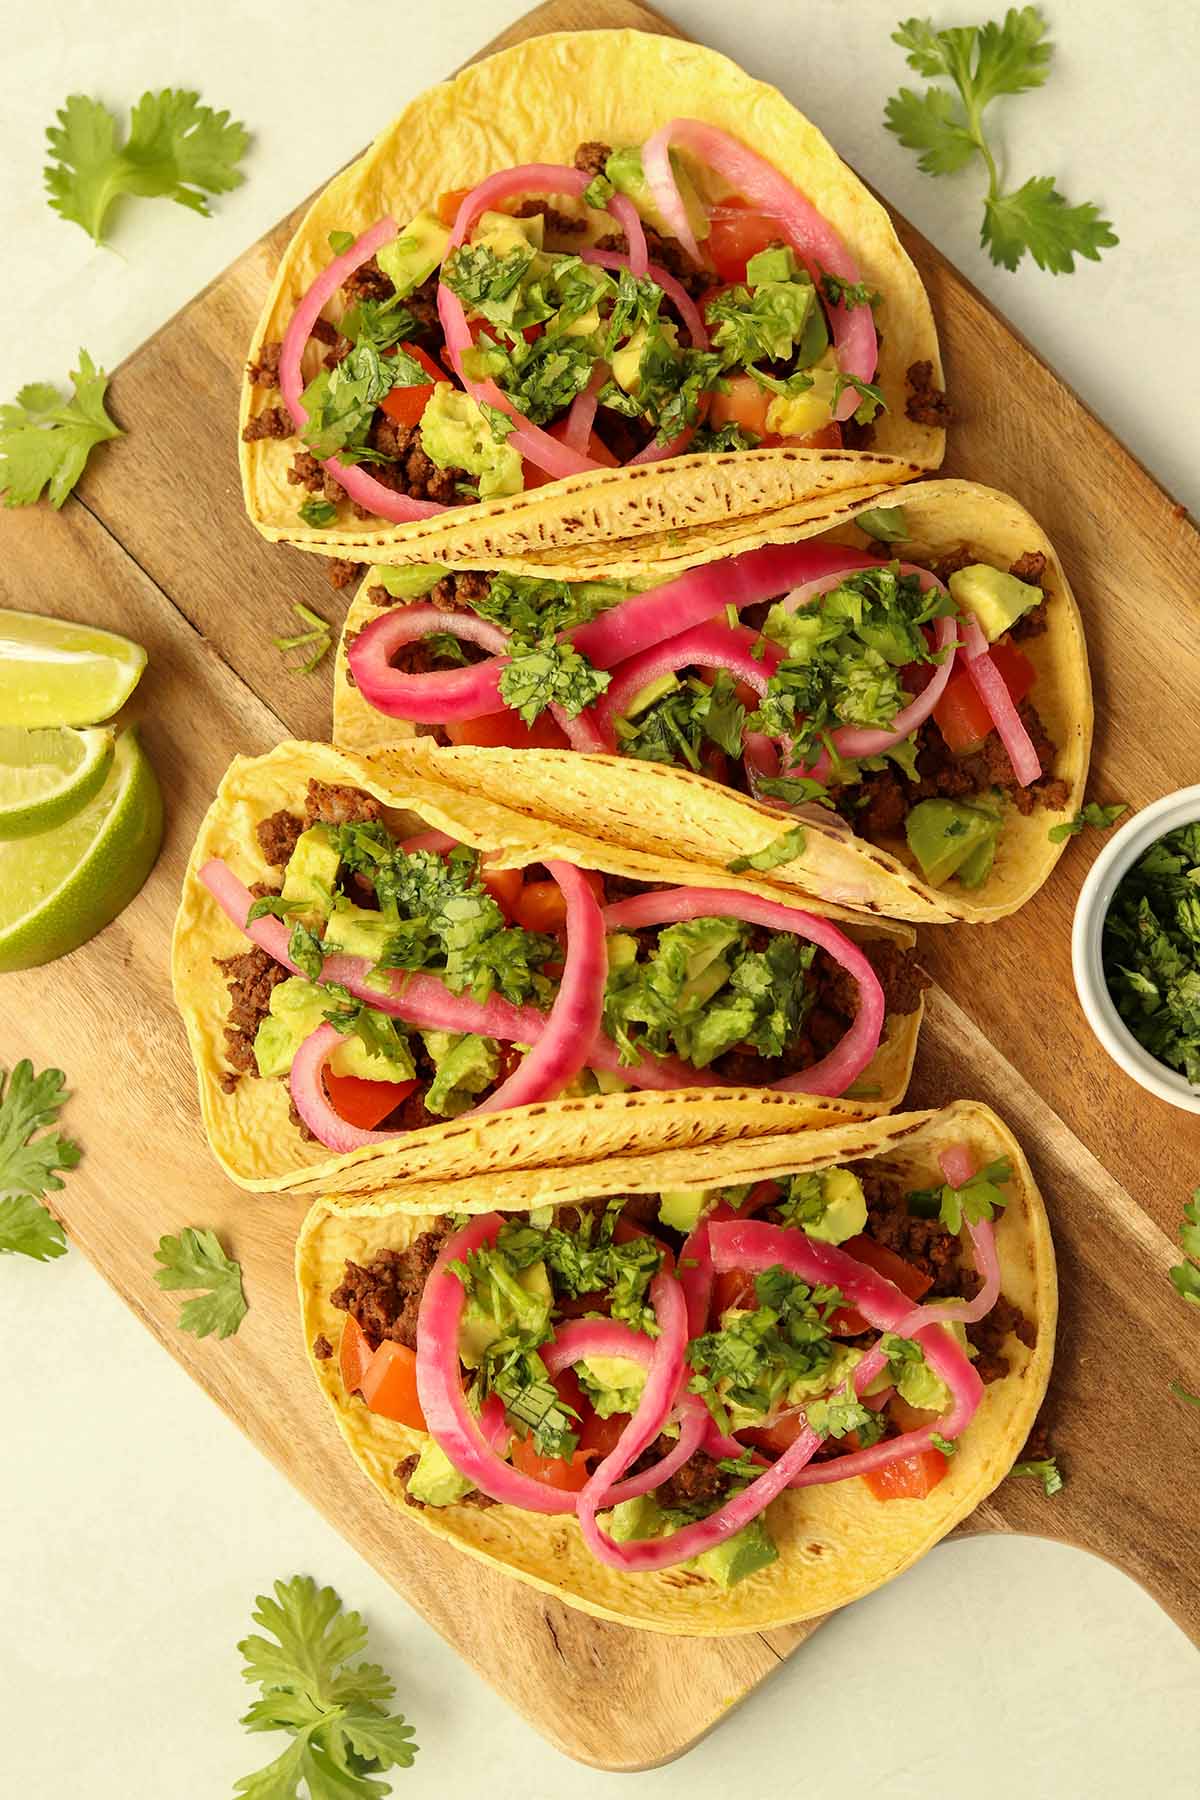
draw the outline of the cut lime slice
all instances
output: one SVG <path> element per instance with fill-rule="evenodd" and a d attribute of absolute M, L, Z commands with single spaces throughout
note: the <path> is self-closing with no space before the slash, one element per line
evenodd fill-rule
<path fill-rule="evenodd" d="M 79 811 L 101 788 L 112 759 L 115 734 L 111 729 L 93 728 L 80 731 L 67 727 L 28 730 L 0 725 L 0 840 L 28 836 L 59 826 Z"/>
<path fill-rule="evenodd" d="M 59 725 L 87 726 L 111 717 L 123 705 L 137 685 L 147 660 L 145 649 L 122 636 L 72 622 L 0 608 L 0 725 L 35 727 Z"/>
<path fill-rule="evenodd" d="M 109 923 L 139 891 L 154 862 L 162 837 L 162 798 L 154 772 L 132 728 L 118 735 L 107 778 L 92 799 L 64 823 L 39 835 L 0 842 L 0 972 L 39 966 L 78 947 Z"/>

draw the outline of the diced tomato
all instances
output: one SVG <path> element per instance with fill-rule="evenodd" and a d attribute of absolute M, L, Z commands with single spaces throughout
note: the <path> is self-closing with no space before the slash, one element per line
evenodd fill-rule
<path fill-rule="evenodd" d="M 413 1428 L 427 1429 L 417 1390 L 415 1352 L 406 1346 L 386 1339 L 376 1351 L 362 1378 L 360 1385 L 364 1401 L 373 1412 Z"/>
<path fill-rule="evenodd" d="M 933 716 L 949 749 L 957 755 L 977 749 L 994 728 L 988 709 L 976 690 L 968 671 L 962 667 L 953 673 L 934 710 Z M 1015 704 L 1024 699 L 1033 687 L 1036 677 L 1032 663 L 1016 646 L 1008 643 L 997 643 L 990 646 L 990 654 Z"/>
<path fill-rule="evenodd" d="M 507 709 L 472 720 L 448 721 L 444 727 L 452 744 L 521 749 L 568 748 L 568 739 L 548 712 L 541 713 L 532 726 L 526 726 L 515 711 Z"/>
<path fill-rule="evenodd" d="M 361 1129 L 372 1130 L 396 1107 L 402 1103 L 420 1084 L 416 1079 L 400 1082 L 379 1081 L 353 1076 L 342 1076 L 326 1071 L 324 1081 L 329 1100 L 339 1117 L 349 1124 Z"/>
<path fill-rule="evenodd" d="M 758 1447 L 779 1456 L 787 1450 L 806 1427 L 807 1421 L 802 1410 L 789 1412 L 773 1424 L 739 1430 L 739 1439 L 744 1439 Z"/>
<path fill-rule="evenodd" d="M 559 1457 L 544 1457 L 536 1452 L 531 1435 L 523 1439 L 514 1438 L 511 1455 L 512 1464 L 518 1471 L 551 1488 L 569 1492 L 578 1492 L 585 1486 L 591 1474 L 585 1453 L 576 1448 L 569 1460 Z"/>
<path fill-rule="evenodd" d="M 514 902 L 513 911 L 514 921 L 526 930 L 554 935 L 564 930 L 566 921 L 566 899 L 560 887 L 552 880 L 527 882 Z M 591 871 L 585 871 L 585 878 L 600 904 L 605 904 L 603 877 Z"/>
<path fill-rule="evenodd" d="M 753 1309 L 758 1305 L 755 1291 L 753 1274 L 744 1270 L 733 1269 L 715 1274 L 712 1291 L 711 1314 L 714 1328 L 724 1312 L 730 1308 Z"/>
<path fill-rule="evenodd" d="M 524 883 L 523 871 L 516 869 L 490 869 L 484 864 L 480 870 L 480 879 L 484 888 L 498 904 L 507 919 L 511 922 L 514 917 L 514 908 Z"/>
<path fill-rule="evenodd" d="M 736 424 L 760 437 L 766 434 L 767 411 L 772 395 L 749 375 L 729 375 L 727 391 L 712 393 L 710 402 L 709 425 L 715 430 L 728 423 Z"/>
<path fill-rule="evenodd" d="M 617 1413 L 604 1419 L 591 1409 L 585 1417 L 579 1433 L 578 1452 L 588 1459 L 593 1468 L 611 1452 L 629 1421 L 630 1415 Z"/>
<path fill-rule="evenodd" d="M 353 1315 L 347 1315 L 341 1336 L 339 1362 L 342 1379 L 347 1393 L 352 1394 L 360 1390 L 363 1378 L 372 1360 L 374 1353 L 366 1336 Z"/>
<path fill-rule="evenodd" d="M 709 742 L 701 751 L 700 758 L 702 773 L 713 781 L 723 785 L 728 781 L 729 762 L 726 753 L 717 746 Z"/>
<path fill-rule="evenodd" d="M 415 425 L 419 423 L 436 383 L 449 381 L 448 375 L 425 351 L 415 344 L 406 341 L 397 346 L 420 364 L 430 378 L 429 383 L 395 387 L 381 400 L 382 409 L 393 422 L 403 426 Z"/>
<path fill-rule="evenodd" d="M 744 283 L 748 261 L 771 244 L 779 242 L 784 236 L 780 220 L 764 215 L 752 203 L 740 197 L 732 196 L 721 201 L 710 214 L 710 234 L 707 244 L 709 256 L 722 280 L 727 283 Z"/>
<path fill-rule="evenodd" d="M 439 220 L 445 225 L 452 228 L 463 200 L 472 191 L 469 187 L 444 192 L 437 201 L 436 210 Z"/>
<path fill-rule="evenodd" d="M 746 681 L 734 681 L 734 697 L 749 711 L 755 710 L 760 702 L 756 692 Z M 695 674 L 710 687 L 715 681 L 719 671 L 715 669 L 698 669 Z"/>
<path fill-rule="evenodd" d="M 738 1216 L 742 1218 L 748 1217 L 777 1201 L 781 1193 L 780 1183 L 770 1179 L 765 1179 L 754 1186 L 738 1211 Z"/>
<path fill-rule="evenodd" d="M 843 433 L 840 423 L 832 421 L 817 430 L 801 436 L 776 436 L 769 433 L 764 440 L 764 447 L 783 446 L 818 449 L 825 448 L 841 448 L 843 444 Z"/>
<path fill-rule="evenodd" d="M 862 1477 L 873 1495 L 879 1500 L 918 1499 L 926 1497 L 943 1478 L 947 1469 L 947 1457 L 934 1447 L 897 1460 Z"/>
<path fill-rule="evenodd" d="M 932 1285 L 931 1279 L 890 1249 L 865 1235 L 859 1235 L 845 1241 L 841 1248 L 894 1283 L 906 1297 L 914 1301 L 920 1300 Z M 859 1311 L 852 1307 L 841 1307 L 830 1316 L 830 1330 L 834 1335 L 855 1336 L 869 1329 L 869 1323 Z"/>

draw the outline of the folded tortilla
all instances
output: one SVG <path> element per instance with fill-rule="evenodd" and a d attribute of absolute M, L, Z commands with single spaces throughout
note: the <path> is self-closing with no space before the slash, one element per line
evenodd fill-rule
<path fill-rule="evenodd" d="M 882 490 L 941 465 L 945 431 L 907 417 L 911 367 L 928 362 L 938 388 L 943 381 L 936 332 L 926 293 L 884 210 L 816 129 L 779 92 L 703 46 L 633 30 L 551 33 L 503 51 L 419 96 L 313 203 L 285 253 L 251 341 L 252 359 L 262 343 L 281 339 L 299 300 L 331 257 L 329 232 L 361 232 L 386 214 L 406 221 L 445 192 L 469 186 L 494 172 L 528 162 L 569 161 L 581 141 L 639 145 L 673 117 L 699 118 L 748 143 L 800 189 L 838 232 L 868 283 L 884 297 L 876 315 L 881 341 L 876 381 L 886 398 L 870 450 L 771 449 L 679 456 L 661 462 L 570 477 L 514 496 L 465 506 L 405 525 L 351 520 L 321 530 L 306 526 L 297 515 L 303 492 L 286 479 L 299 439 L 261 439 L 239 446 L 245 501 L 250 520 L 265 537 L 321 554 L 366 562 L 447 561 L 535 569 L 564 551 L 624 539 L 688 529 L 694 562 L 714 529 L 754 532 L 758 514 L 801 505 L 819 517 L 839 495 Z M 243 385 L 239 430 L 271 399 L 247 380 Z"/>
<path fill-rule="evenodd" d="M 493 856 L 496 866 L 514 868 L 554 858 L 643 882 L 712 886 L 712 879 L 677 858 L 603 846 L 564 827 L 545 827 L 499 805 L 418 774 L 402 747 L 366 763 L 323 744 L 286 741 L 263 757 L 234 759 L 200 828 L 186 872 L 172 943 L 172 979 L 196 1068 L 202 1119 L 214 1155 L 231 1178 L 246 1189 L 363 1190 L 403 1178 L 426 1179 L 588 1159 L 612 1153 L 772 1133 L 793 1126 L 827 1126 L 889 1111 L 901 1102 L 911 1072 L 923 1009 L 889 1017 L 877 1054 L 856 1085 L 865 1098 L 832 1099 L 767 1089 L 706 1088 L 665 1093 L 638 1091 L 563 1099 L 407 1131 L 391 1142 L 335 1157 L 320 1143 L 303 1140 L 291 1120 L 287 1083 L 246 1075 L 228 1089 L 223 1028 L 230 1008 L 225 978 L 215 962 L 251 947 L 199 879 L 198 869 L 211 858 L 221 857 L 247 885 L 278 880 L 255 837 L 255 825 L 281 809 L 302 810 L 308 779 L 364 789 L 384 803 L 393 829 L 437 829 Z M 912 930 L 887 921 L 860 920 L 836 907 L 806 902 L 807 909 L 832 918 L 855 936 L 912 944 Z M 722 874 L 720 886 L 777 900 L 780 896 L 761 881 Z"/>
<path fill-rule="evenodd" d="M 964 548 L 972 559 L 1005 569 L 1026 551 L 1045 555 L 1046 631 L 1020 644 L 1036 671 L 1035 705 L 1058 752 L 1054 770 L 1069 790 L 1063 807 L 1036 806 L 1027 816 L 1006 805 L 994 866 L 980 887 L 932 886 L 924 880 L 902 834 L 881 846 L 854 835 L 844 824 L 807 809 L 803 853 L 766 874 L 767 883 L 864 912 L 921 922 L 986 921 L 1013 913 L 1043 885 L 1066 845 L 1050 841 L 1049 828 L 1073 817 L 1082 803 L 1093 732 L 1093 702 L 1085 639 L 1079 610 L 1054 546 L 1032 516 L 1011 497 L 975 483 L 947 480 L 916 483 L 894 496 L 912 535 L 887 546 L 899 559 L 919 564 Z M 787 818 L 779 810 L 688 770 L 629 757 L 590 755 L 568 750 L 521 750 L 438 747 L 404 720 L 390 719 L 369 706 L 349 681 L 344 643 L 380 613 L 368 598 L 369 575 L 350 608 L 335 669 L 334 741 L 365 755 L 405 739 L 416 771 L 556 825 L 583 821 L 598 840 L 648 852 L 663 843 L 673 854 L 716 869 L 777 839 Z M 837 510 L 822 537 L 879 551 L 880 545 L 852 526 L 856 506 Z M 764 521 L 752 544 L 737 542 L 722 553 L 733 554 L 762 542 L 794 542 L 811 534 L 791 526 L 775 533 Z M 673 565 L 639 565 L 638 586 L 654 586 L 680 572 Z M 573 580 L 575 572 L 563 566 L 558 577 Z"/>
<path fill-rule="evenodd" d="M 1057 1301 L 1054 1256 L 1046 1213 L 1027 1161 L 1007 1126 L 986 1106 L 964 1100 L 937 1112 L 902 1114 L 835 1130 L 807 1131 L 686 1150 L 497 1174 L 485 1180 L 408 1184 L 373 1197 L 318 1199 L 302 1227 L 295 1255 L 305 1342 L 314 1373 L 356 1462 L 389 1503 L 447 1542 L 582 1611 L 626 1625 L 677 1635 L 728 1636 L 814 1618 L 873 1590 L 906 1569 L 971 1512 L 1002 1480 L 1020 1454 L 1046 1391 L 1053 1354 Z M 329 1302 L 349 1258 L 363 1264 L 384 1248 L 402 1248 L 430 1224 L 429 1215 L 531 1208 L 611 1195 L 738 1184 L 872 1157 L 919 1188 L 942 1182 L 937 1153 L 951 1144 L 966 1144 L 982 1164 L 1007 1156 L 1013 1171 L 1009 1202 L 994 1224 L 1004 1294 L 1037 1329 L 1032 1349 L 1010 1334 L 1004 1346 L 1009 1373 L 985 1387 L 980 1405 L 941 1481 L 925 1499 L 878 1501 L 860 1478 L 787 1492 L 764 1515 L 780 1557 L 727 1592 L 683 1566 L 629 1576 L 602 1564 L 586 1549 L 574 1518 L 538 1515 L 504 1505 L 409 1508 L 396 1463 L 420 1450 L 426 1434 L 373 1414 L 343 1387 L 337 1355 L 319 1358 L 313 1348 L 319 1338 L 336 1347 L 346 1315 Z"/>

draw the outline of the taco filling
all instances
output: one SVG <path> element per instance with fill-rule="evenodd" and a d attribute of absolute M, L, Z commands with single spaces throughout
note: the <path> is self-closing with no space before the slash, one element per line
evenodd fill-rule
<path fill-rule="evenodd" d="M 1071 786 L 1055 772 L 1059 754 L 1037 711 L 1036 668 L 1021 645 L 1046 629 L 1045 555 L 1028 551 L 1003 569 L 956 552 L 923 567 L 827 541 L 753 550 L 637 595 L 619 583 L 558 581 L 421 566 L 371 570 L 364 587 L 382 613 L 346 639 L 346 668 L 363 701 L 386 717 L 405 720 L 444 743 L 575 749 L 679 766 L 801 819 L 837 820 L 858 836 L 905 857 L 931 886 L 981 887 L 991 870 L 1008 815 L 1066 806 Z M 891 508 L 881 527 L 903 529 Z"/>
<path fill-rule="evenodd" d="M 258 846 L 281 880 L 248 889 L 219 857 L 202 864 L 199 879 L 251 942 L 245 952 L 217 960 L 230 990 L 223 1086 L 231 1092 L 241 1079 L 287 1081 L 296 1129 L 340 1153 L 453 1117 L 577 1094 L 648 1089 L 757 1086 L 841 1096 L 859 1084 L 894 1017 L 915 1011 L 928 980 L 907 949 L 879 936 L 860 944 L 824 917 L 728 888 L 655 886 L 588 872 L 564 862 L 502 870 L 440 831 L 398 839 L 379 800 L 356 788 L 309 781 L 303 813 L 279 810 L 257 824 Z"/>
<path fill-rule="evenodd" d="M 436 1221 L 414 1238 L 407 1220 L 401 1248 L 379 1247 L 364 1264 L 348 1259 L 328 1299 L 346 1317 L 336 1352 L 345 1402 L 429 1435 L 394 1471 L 409 1504 L 430 1508 L 502 1504 L 542 1514 L 575 1514 L 591 1554 L 625 1574 L 681 1565 L 726 1589 L 778 1559 L 769 1507 L 783 1489 L 862 1481 L 878 1502 L 924 1499 L 942 1480 L 988 1384 L 1009 1375 L 1012 1340 L 1033 1347 L 1038 1327 L 1005 1297 L 992 1220 L 1009 1199 L 1013 1170 L 1005 1158 L 983 1166 L 962 1142 L 940 1151 L 941 1186 L 922 1191 L 878 1158 L 735 1187 L 587 1200 L 534 1212 Z M 336 1354 L 324 1335 L 312 1347 L 319 1361 Z"/>
<path fill-rule="evenodd" d="M 408 223 L 384 216 L 359 234 L 330 232 L 329 261 L 302 297 L 281 340 L 261 343 L 247 373 L 256 389 L 279 389 L 280 400 L 254 412 L 243 439 L 296 439 L 291 471 L 300 523 L 320 530 L 359 517 L 406 523 L 455 506 L 519 492 L 558 478 L 688 453 L 780 446 L 865 448 L 882 398 L 873 307 L 880 302 L 839 235 L 792 182 L 733 136 L 695 120 L 675 119 L 642 145 L 581 144 L 573 167 L 535 162 L 495 173 L 470 189 L 435 195 Z M 941 426 L 947 411 L 927 361 L 908 371 L 910 418 Z"/>

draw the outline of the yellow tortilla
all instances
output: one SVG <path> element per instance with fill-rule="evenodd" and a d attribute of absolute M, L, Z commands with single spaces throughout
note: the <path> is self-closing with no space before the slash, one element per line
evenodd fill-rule
<path fill-rule="evenodd" d="M 984 1105 L 961 1101 L 938 1112 L 904 1114 L 840 1130 L 795 1133 L 714 1147 L 448 1183 L 403 1186 L 369 1200 L 317 1200 L 301 1230 L 296 1256 L 305 1343 L 314 1373 L 356 1462 L 387 1500 L 436 1536 L 576 1608 L 619 1623 L 675 1635 L 732 1635 L 811 1619 L 864 1595 L 909 1567 L 976 1507 L 1007 1474 L 1027 1438 L 1046 1390 L 1053 1356 L 1057 1295 L 1053 1250 L 1045 1209 L 1025 1157 L 1004 1123 Z M 429 1213 L 527 1209 L 589 1197 L 735 1184 L 874 1156 L 920 1188 L 940 1183 L 938 1151 L 963 1142 L 984 1162 L 1004 1156 L 1012 1163 L 1011 1199 L 995 1224 L 1004 1293 L 1038 1329 L 1032 1350 L 1010 1335 L 1004 1347 L 1010 1373 L 990 1385 L 942 1480 L 924 1500 L 878 1501 L 860 1478 L 786 1493 L 765 1514 L 780 1559 L 726 1592 L 685 1567 L 629 1576 L 593 1559 L 572 1517 L 544 1516 L 505 1506 L 408 1507 L 395 1467 L 420 1449 L 426 1435 L 373 1414 L 342 1384 L 336 1350 L 346 1315 L 329 1303 L 348 1257 L 362 1263 L 384 1247 L 402 1248 L 430 1224 Z M 319 1335 L 336 1348 L 324 1361 L 312 1350 Z"/>
<path fill-rule="evenodd" d="M 575 477 L 504 499 L 468 505 L 405 526 L 355 518 L 347 500 L 330 528 L 308 528 L 297 516 L 304 492 L 286 480 L 299 440 L 262 439 L 239 446 L 245 499 L 250 520 L 264 536 L 321 554 L 375 562 L 440 560 L 532 563 L 570 548 L 684 528 L 701 533 L 736 522 L 753 532 L 758 512 L 814 502 L 819 514 L 838 493 L 887 488 L 941 464 L 945 432 L 906 417 L 906 372 L 914 363 L 929 362 L 940 387 L 941 361 L 928 297 L 884 210 L 814 127 L 778 92 L 705 47 L 632 30 L 548 34 L 499 53 L 418 97 L 314 202 L 285 253 L 249 348 L 281 339 L 300 298 L 331 258 L 330 231 L 360 232 L 386 214 L 404 223 L 445 192 L 470 185 L 497 171 L 528 162 L 571 161 L 580 142 L 641 143 L 674 116 L 699 118 L 750 144 L 801 190 L 841 236 L 869 284 L 881 292 L 879 383 L 887 400 L 870 451 L 779 449 L 677 457 L 660 463 Z M 280 396 L 243 383 L 239 429 Z"/>
<path fill-rule="evenodd" d="M 1033 699 L 1058 753 L 1053 771 L 1070 790 L 1062 809 L 1038 806 L 1026 817 L 1006 803 L 995 863 L 983 885 L 968 891 L 952 880 L 938 889 L 925 882 L 902 834 L 880 847 L 818 817 L 805 818 L 805 851 L 764 876 L 767 883 L 869 913 L 926 922 L 993 920 L 1013 912 L 1035 893 L 1051 873 L 1065 845 L 1050 841 L 1050 827 L 1074 816 L 1082 803 L 1092 740 L 1093 706 L 1085 640 L 1079 610 L 1053 545 L 1031 515 L 1012 498 L 977 484 L 950 480 L 918 483 L 895 496 L 913 536 L 890 546 L 899 558 L 919 563 L 965 546 L 972 558 L 1005 569 L 1025 551 L 1046 555 L 1047 630 L 1019 646 L 1038 672 Z M 420 772 L 557 825 L 584 820 L 598 839 L 645 851 L 665 843 L 674 854 L 714 868 L 771 843 L 781 832 L 781 812 L 685 769 L 623 757 L 592 756 L 565 750 L 524 751 L 439 748 L 429 738 L 414 738 L 408 751 Z M 334 739 L 366 755 L 411 734 L 412 726 L 375 712 L 349 683 L 343 644 L 380 612 L 367 598 L 368 580 L 350 608 L 335 671 Z M 834 514 L 828 537 L 879 549 L 851 525 L 856 506 Z M 654 585 L 679 571 L 642 565 L 638 585 Z M 776 536 L 767 526 L 754 542 L 792 541 L 809 534 L 791 528 Z"/>
<path fill-rule="evenodd" d="M 706 1088 L 664 1094 L 638 1091 L 563 1099 L 476 1118 L 466 1116 L 402 1134 L 390 1143 L 335 1157 L 319 1143 L 304 1141 L 289 1118 L 290 1097 L 285 1081 L 245 1075 L 227 1092 L 224 1028 L 230 1003 L 225 978 L 215 961 L 251 948 L 199 880 L 197 870 L 212 857 L 223 858 L 248 887 L 261 880 L 277 886 L 280 872 L 266 863 L 254 832 L 256 824 L 284 807 L 301 813 L 308 779 L 365 789 L 386 804 L 389 824 L 403 832 L 434 828 L 493 855 L 499 867 L 520 867 L 552 858 L 641 881 L 713 886 L 713 879 L 676 858 L 599 845 L 563 827 L 546 827 L 489 800 L 470 796 L 418 773 L 402 747 L 366 762 L 321 744 L 286 741 L 263 757 L 234 760 L 201 827 L 186 873 L 172 944 L 172 982 L 195 1062 L 203 1122 L 213 1153 L 235 1183 L 252 1190 L 299 1188 L 309 1191 L 374 1189 L 401 1178 L 425 1179 L 587 1159 L 611 1153 L 766 1134 L 796 1126 L 826 1126 L 887 1112 L 899 1104 L 908 1085 L 923 1009 L 890 1018 L 878 1051 L 856 1088 L 878 1090 L 860 1099 L 829 1099 L 770 1090 Z M 861 919 L 818 903 L 807 909 L 833 917 L 854 937 L 885 937 L 909 946 L 913 932 L 894 922 Z M 722 874 L 719 886 L 778 900 L 761 880 Z"/>

